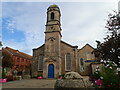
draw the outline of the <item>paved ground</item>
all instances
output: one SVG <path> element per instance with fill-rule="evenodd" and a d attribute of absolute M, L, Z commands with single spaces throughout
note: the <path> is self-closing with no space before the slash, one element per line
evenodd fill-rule
<path fill-rule="evenodd" d="M 15 81 L 13 81 L 2 84 L 2 88 L 54 88 L 55 81 L 57 80 L 53 79 L 42 79 L 40 80 L 36 79 L 31 79 L 27 80 Z"/>

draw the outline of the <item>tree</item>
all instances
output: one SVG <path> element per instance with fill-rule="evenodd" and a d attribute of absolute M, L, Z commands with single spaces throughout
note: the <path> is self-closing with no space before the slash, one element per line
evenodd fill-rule
<path fill-rule="evenodd" d="M 108 18 L 105 28 L 107 28 L 108 34 L 104 39 L 105 40 L 102 44 L 100 41 L 96 41 L 97 43 L 97 49 L 95 51 L 95 56 L 100 60 L 114 61 L 119 67 L 120 63 L 120 13 L 114 12 L 114 14 L 110 14 L 109 13 Z"/>
<path fill-rule="evenodd" d="M 2 60 L 2 67 L 5 68 L 5 67 L 12 68 L 14 63 L 13 64 L 13 60 L 11 56 L 5 52 L 2 52 L 3 59 Z"/>
<path fill-rule="evenodd" d="M 2 52 L 2 58 L 3 56 L 2 61 L 2 78 L 6 78 L 6 74 L 5 69 L 6 67 L 11 68 L 13 67 L 13 60 L 11 56 L 5 52 Z"/>
<path fill-rule="evenodd" d="M 27 65 L 25 67 L 25 74 L 31 74 L 31 64 Z"/>

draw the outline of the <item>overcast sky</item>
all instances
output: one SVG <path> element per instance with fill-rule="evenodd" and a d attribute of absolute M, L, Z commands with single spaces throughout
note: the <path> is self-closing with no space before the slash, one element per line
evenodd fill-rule
<path fill-rule="evenodd" d="M 45 36 L 44 31 L 45 33 L 45 27 L 47 15 L 46 12 L 48 7 L 53 4 L 57 4 L 59 6 L 61 13 L 61 20 L 62 36 L 62 40 L 74 46 L 75 45 L 79 46 L 79 48 L 83 47 L 84 45 L 88 43 L 94 47 L 96 48 L 96 40 L 99 40 L 103 42 L 103 38 L 105 37 L 106 33 L 105 24 L 109 13 L 113 13 L 113 10 L 118 10 L 118 3 L 116 2 L 2 2 L 2 37 L 3 45 L 6 46 L 13 48 L 28 54 L 32 55 L 32 49 L 41 46 L 44 42 Z M 10 0 L 5 0 L 8 1 Z"/>

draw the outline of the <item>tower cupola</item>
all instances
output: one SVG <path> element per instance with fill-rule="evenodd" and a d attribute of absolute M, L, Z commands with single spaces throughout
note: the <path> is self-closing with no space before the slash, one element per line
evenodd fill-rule
<path fill-rule="evenodd" d="M 60 16 L 60 10 L 58 6 L 56 5 L 52 5 L 48 7 L 47 12 L 47 20 L 48 22 L 53 21 L 58 21 L 60 24 L 60 18 L 61 14 Z"/>
<path fill-rule="evenodd" d="M 47 17 L 46 28 L 46 32 L 55 31 L 59 31 L 60 32 L 61 31 L 61 27 L 59 26 L 61 26 L 60 21 L 60 16 L 61 16 L 59 7 L 56 5 L 52 5 L 48 7 L 47 12 Z"/>

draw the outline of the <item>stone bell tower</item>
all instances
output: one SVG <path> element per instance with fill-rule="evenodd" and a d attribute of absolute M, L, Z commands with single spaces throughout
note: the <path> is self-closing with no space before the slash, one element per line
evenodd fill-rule
<path fill-rule="evenodd" d="M 57 78 L 61 73 L 61 58 L 60 58 L 61 56 L 60 51 L 61 53 L 60 49 L 61 49 L 60 45 L 62 34 L 61 36 L 61 31 L 60 16 L 61 16 L 59 7 L 56 5 L 52 5 L 48 7 L 47 12 L 47 20 L 46 24 L 45 39 L 45 52 L 43 66 L 43 74 L 44 78 Z"/>

